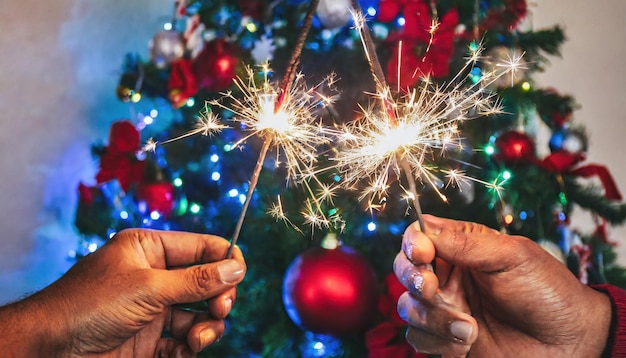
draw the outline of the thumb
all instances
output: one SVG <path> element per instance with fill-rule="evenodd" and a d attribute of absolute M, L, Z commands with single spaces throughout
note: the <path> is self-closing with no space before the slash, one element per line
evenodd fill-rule
<path fill-rule="evenodd" d="M 520 263 L 525 256 L 526 249 L 529 245 L 521 241 L 531 241 L 520 236 L 511 236 L 504 234 L 480 224 L 435 217 L 430 215 L 424 215 L 425 227 L 425 233 L 430 239 L 435 247 L 436 256 L 440 257 L 451 265 L 457 265 L 489 272 L 500 271 Z"/>
<path fill-rule="evenodd" d="M 163 299 L 165 304 L 170 305 L 181 303 L 187 303 L 201 301 L 218 295 L 226 291 L 242 281 L 245 275 L 245 268 L 241 263 L 233 259 L 228 259 L 220 261 L 206 264 L 191 266 L 183 269 L 167 270 L 158 270 L 157 287 L 158 291 Z"/>

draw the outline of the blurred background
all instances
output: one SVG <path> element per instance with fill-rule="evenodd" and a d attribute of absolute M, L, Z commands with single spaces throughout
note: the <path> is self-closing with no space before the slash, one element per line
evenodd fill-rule
<path fill-rule="evenodd" d="M 99 1 L 95 0 L 60 0 L 45 2 L 31 0 L 13 1 L 0 1 L 0 18 L 5 30 L 0 35 L 0 170 L 3 177 L 0 186 L 0 304 L 22 297 L 45 286 L 66 271 L 73 262 L 67 253 L 76 247 L 78 236 L 73 224 L 78 182 L 92 182 L 97 168 L 90 151 L 92 143 L 105 141 L 112 121 L 132 116 L 128 105 L 119 101 L 115 94 L 124 55 L 131 51 L 147 57 L 148 42 L 172 14 L 172 0 Z M 534 78 L 543 85 L 557 87 L 561 93 L 572 95 L 582 107 L 574 113 L 574 120 L 586 126 L 590 141 L 587 161 L 607 165 L 620 189 L 626 192 L 626 167 L 621 150 L 626 132 L 626 113 L 621 102 L 626 95 L 622 80 L 626 75 L 624 64 L 626 48 L 619 40 L 625 38 L 626 1 L 620 0 L 603 0 L 592 2 L 575 2 L 564 0 L 529 1 L 529 27 L 547 27 L 558 24 L 564 28 L 567 39 L 562 48 L 562 58 L 554 58 L 544 72 Z M 610 228 L 609 237 L 618 243 L 619 261 L 626 265 L 626 227 Z M 573 215 L 571 227 L 587 229 L 591 224 L 589 217 Z"/>

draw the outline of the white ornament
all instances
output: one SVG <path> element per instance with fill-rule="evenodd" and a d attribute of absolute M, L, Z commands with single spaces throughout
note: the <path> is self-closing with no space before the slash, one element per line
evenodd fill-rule
<path fill-rule="evenodd" d="M 322 25 L 326 28 L 332 29 L 343 26 L 350 20 L 352 16 L 350 10 L 350 0 L 320 0 L 317 10 L 317 15 Z"/>
<path fill-rule="evenodd" d="M 274 53 L 276 49 L 276 47 L 272 38 L 268 38 L 267 35 L 262 35 L 259 40 L 256 41 L 252 50 L 251 51 L 251 55 L 254 61 L 257 65 L 273 60 Z"/>

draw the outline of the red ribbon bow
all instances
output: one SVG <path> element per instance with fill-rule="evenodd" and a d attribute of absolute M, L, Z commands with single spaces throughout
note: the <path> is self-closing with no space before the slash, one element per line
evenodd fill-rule
<path fill-rule="evenodd" d="M 589 164 L 575 168 L 573 167 L 585 159 L 585 155 L 581 153 L 571 153 L 563 151 L 559 151 L 549 155 L 536 164 L 545 169 L 560 174 L 567 174 L 587 178 L 595 176 L 599 178 L 605 190 L 605 197 L 609 199 L 620 201 L 622 200 L 622 196 L 614 180 L 606 167 L 598 164 Z"/>

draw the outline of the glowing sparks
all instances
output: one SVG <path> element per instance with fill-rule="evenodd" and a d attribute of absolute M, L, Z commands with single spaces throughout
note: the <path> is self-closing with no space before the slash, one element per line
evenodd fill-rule
<path fill-rule="evenodd" d="M 332 131 L 322 125 L 314 113 L 334 102 L 334 97 L 321 94 L 333 87 L 335 80 L 334 74 L 329 76 L 312 88 L 307 87 L 302 74 L 297 74 L 287 88 L 281 88 L 276 84 L 269 82 L 268 77 L 270 70 L 266 63 L 261 72 L 262 76 L 257 76 L 251 68 L 247 68 L 247 78 L 236 78 L 237 96 L 230 92 L 224 93 L 221 99 L 209 102 L 213 106 L 218 107 L 233 114 L 233 119 L 247 134 L 235 143 L 233 147 L 241 145 L 254 136 L 264 141 L 257 165 L 252 175 L 248 194 L 242 214 L 242 218 L 258 179 L 266 153 L 270 150 L 275 150 L 275 162 L 277 166 L 282 164 L 287 170 L 287 180 L 303 186 L 311 198 L 306 203 L 306 208 L 302 213 L 307 223 L 313 226 L 323 226 L 328 227 L 331 223 L 323 214 L 321 201 L 332 200 L 333 189 L 320 183 L 315 174 L 315 167 L 319 154 L 319 147 L 330 142 L 328 134 Z M 298 230 L 287 218 L 281 205 L 277 204 L 269 211 L 273 217 L 283 220 Z M 239 224 L 234 236 L 238 235 Z M 317 194 L 314 187 L 320 188 Z"/>
<path fill-rule="evenodd" d="M 343 129 L 341 138 L 342 146 L 335 160 L 343 175 L 343 185 L 347 188 L 355 188 L 366 179 L 366 186 L 361 188 L 361 199 L 367 198 L 370 208 L 376 209 L 386 195 L 392 180 L 405 176 L 409 186 L 405 191 L 404 200 L 417 202 L 416 179 L 432 188 L 443 200 L 447 200 L 441 189 L 439 176 L 446 176 L 450 185 L 456 185 L 469 179 L 486 185 L 499 192 L 500 186 L 496 183 L 487 183 L 477 179 L 466 177 L 462 171 L 439 167 L 431 163 L 435 158 L 444 156 L 449 149 L 464 149 L 459 128 L 463 122 L 477 117 L 501 113 L 501 107 L 494 94 L 486 89 L 499 77 L 512 72 L 518 67 L 521 57 L 511 58 L 509 62 L 501 64 L 503 71 L 485 74 L 475 84 L 468 84 L 465 75 L 480 57 L 481 46 L 476 46 L 475 51 L 471 53 L 465 66 L 447 85 L 436 86 L 426 77 L 421 85 L 396 100 L 387 87 L 375 94 L 370 108 L 363 110 L 363 118 Z"/>
<path fill-rule="evenodd" d="M 142 150 L 146 152 L 154 152 L 157 145 L 163 145 L 191 136 L 198 134 L 201 134 L 205 136 L 209 136 L 229 127 L 221 123 L 217 115 L 212 112 L 209 107 L 205 105 L 205 111 L 200 113 L 197 119 L 196 128 L 180 136 L 160 142 L 154 141 L 152 138 L 148 139 Z"/>
<path fill-rule="evenodd" d="M 308 175 L 317 160 L 318 154 L 318 146 L 326 143 L 330 140 L 324 135 L 325 131 L 314 115 L 315 110 L 322 108 L 334 101 L 333 97 L 322 95 L 319 90 L 332 88 L 335 80 L 334 76 L 330 76 L 313 88 L 306 88 L 302 74 L 296 75 L 294 82 L 286 93 L 282 93 L 280 89 L 268 81 L 267 75 L 264 75 L 262 82 L 257 87 L 254 70 L 247 68 L 247 79 L 236 78 L 235 83 L 239 93 L 237 97 L 231 92 L 224 93 L 222 99 L 208 102 L 212 105 L 234 113 L 233 120 L 249 133 L 232 146 L 236 147 L 252 137 L 258 137 L 265 141 L 269 141 L 271 147 L 276 149 L 276 163 L 284 162 L 290 180 L 299 180 Z M 261 73 L 266 74 L 270 71 L 266 64 Z"/>

